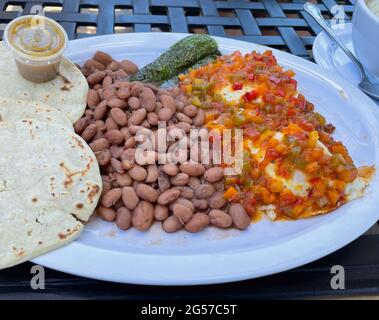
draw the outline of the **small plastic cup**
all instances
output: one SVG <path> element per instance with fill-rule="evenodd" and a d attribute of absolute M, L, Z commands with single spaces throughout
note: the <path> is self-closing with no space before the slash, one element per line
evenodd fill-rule
<path fill-rule="evenodd" d="M 18 71 L 22 77 L 29 81 L 37 83 L 41 83 L 49 81 L 55 78 L 59 72 L 59 67 L 62 55 L 67 46 L 68 38 L 66 33 L 62 26 L 55 21 L 44 16 L 34 15 L 28 15 L 19 17 L 11 21 L 7 26 L 4 32 L 4 40 L 6 45 L 14 56 Z"/>

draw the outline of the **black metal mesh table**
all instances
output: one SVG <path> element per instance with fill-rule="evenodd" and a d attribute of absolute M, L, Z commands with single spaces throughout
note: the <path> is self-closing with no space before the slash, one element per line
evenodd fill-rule
<path fill-rule="evenodd" d="M 43 6 L 48 16 L 60 22 L 67 32 L 70 39 L 103 34 L 129 32 L 183 32 L 206 33 L 216 36 L 229 37 L 271 46 L 279 49 L 288 51 L 302 57 L 309 58 L 311 47 L 315 37 L 320 31 L 319 27 L 303 9 L 304 0 L 270 0 L 256 1 L 234 0 L 100 0 L 49 0 L 45 1 L 35 0 L 16 0 L 10 1 L 0 0 L 0 23 L 4 24 L 21 14 L 28 14 L 39 6 Z M 333 10 L 338 10 L 337 4 L 346 12 L 344 18 L 349 19 L 352 13 L 354 0 L 343 1 L 323 0 L 317 4 L 326 18 L 332 17 Z"/>
<path fill-rule="evenodd" d="M 8 21 L 20 15 L 44 8 L 46 15 L 60 22 L 71 39 L 112 33 L 135 32 L 184 32 L 203 33 L 253 42 L 284 50 L 307 59 L 311 59 L 311 48 L 316 35 L 321 30 L 303 9 L 304 0 L 269 0 L 255 1 L 233 0 L 63 0 L 16 0 L 10 1 L 0 0 L 0 27 L 2 31 Z M 49 270 L 47 272 L 46 290 L 34 291 L 30 288 L 30 262 L 25 264 L 0 272 L 0 299 L 15 298 L 119 298 L 136 299 L 221 298 L 281 298 L 379 293 L 379 235 L 370 233 L 363 236 L 347 247 L 325 258 L 306 266 L 284 273 L 264 278 L 231 284 L 203 287 L 200 292 L 197 287 L 186 288 L 182 287 L 164 288 L 111 284 L 77 277 Z M 350 19 L 352 15 L 354 0 L 323 0 L 316 2 L 326 18 L 331 18 L 333 12 L 343 9 L 345 13 L 339 18 Z M 332 291 L 330 284 L 331 275 L 330 270 L 333 265 L 341 265 L 345 267 L 346 275 L 346 290 Z"/>

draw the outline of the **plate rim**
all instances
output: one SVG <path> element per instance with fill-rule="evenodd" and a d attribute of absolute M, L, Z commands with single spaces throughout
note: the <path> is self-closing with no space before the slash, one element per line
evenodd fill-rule
<path fill-rule="evenodd" d="M 318 65 L 322 67 L 326 70 L 332 71 L 336 70 L 333 65 L 328 61 L 325 60 L 320 53 L 322 51 L 317 48 L 319 48 L 323 47 L 321 44 L 322 41 L 327 41 L 328 43 L 328 49 L 330 45 L 330 43 L 333 41 L 328 38 L 328 36 L 325 31 L 321 31 L 316 37 L 313 44 L 312 48 L 312 52 L 314 59 Z M 340 32 L 342 32 L 351 33 L 352 27 L 352 23 L 344 23 L 346 30 L 341 29 L 338 24 L 333 26 L 332 25 L 332 29 L 337 33 L 337 37 Z M 329 59 L 333 59 L 330 57 L 329 55 Z M 327 39 L 329 40 L 324 40 Z M 324 51 L 326 50 L 321 50 Z"/>
<path fill-rule="evenodd" d="M 352 232 L 350 232 L 348 237 L 336 237 L 335 234 L 341 232 L 341 225 L 334 223 L 324 223 L 319 227 L 306 233 L 301 238 L 312 238 L 322 230 L 328 232 L 328 238 L 323 240 L 332 243 L 321 248 L 306 257 L 298 257 L 280 264 L 272 264 L 269 269 L 261 270 L 227 273 L 218 271 L 213 274 L 203 275 L 188 275 L 174 276 L 170 274 L 163 278 L 152 275 L 141 274 L 137 269 L 130 273 L 122 273 L 117 269 L 113 274 L 104 272 L 104 264 L 88 271 L 84 266 L 92 265 L 97 260 L 99 254 L 113 262 L 118 260 L 120 253 L 98 248 L 92 248 L 90 255 L 86 249 L 87 245 L 75 241 L 68 245 L 32 260 L 35 263 L 60 271 L 88 278 L 124 283 L 150 285 L 192 285 L 224 283 L 256 278 L 288 270 L 314 261 L 341 248 L 356 239 L 374 224 L 379 218 L 379 212 L 375 214 L 371 212 L 369 217 L 362 219 Z M 367 109 L 374 115 L 375 120 L 379 122 L 379 113 L 375 103 L 355 87 L 351 83 L 311 62 L 286 52 L 257 44 L 238 40 L 218 37 L 213 37 L 221 45 L 231 45 L 242 51 L 249 50 L 272 50 L 281 62 L 280 55 L 285 60 L 293 62 L 305 69 L 337 83 L 351 95 L 358 95 L 360 100 L 367 105 Z M 184 33 L 128 33 L 124 34 L 113 34 L 70 40 L 69 48 L 80 47 L 95 40 L 104 43 L 108 41 L 119 40 L 130 41 L 151 35 L 167 37 L 176 41 L 188 35 Z M 128 252 L 122 255 L 129 255 L 129 263 L 132 258 L 144 258 L 144 263 L 152 263 L 156 265 L 167 262 L 166 258 L 174 259 L 177 267 L 180 258 L 187 264 L 189 259 L 193 263 L 200 263 L 205 255 L 164 255 L 160 256 L 148 254 Z M 255 250 L 243 251 L 245 261 L 254 258 L 258 251 L 264 258 L 275 252 L 280 254 L 282 244 Z M 227 258 L 239 256 L 242 252 L 233 252 L 227 257 L 224 253 L 212 254 L 212 262 L 216 266 L 222 261 L 226 268 L 234 265 Z M 340 220 L 342 215 L 334 214 L 334 220 Z M 297 237 L 286 241 L 287 246 L 291 241 L 298 241 Z M 83 259 L 83 253 L 87 253 L 86 259 Z M 135 268 L 141 265 L 136 263 Z"/>

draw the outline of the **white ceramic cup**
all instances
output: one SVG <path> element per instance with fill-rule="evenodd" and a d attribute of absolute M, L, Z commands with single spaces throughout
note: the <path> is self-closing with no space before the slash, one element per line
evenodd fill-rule
<path fill-rule="evenodd" d="M 379 52 L 378 54 L 379 46 L 379 17 L 374 14 L 368 7 L 365 0 L 356 0 L 355 9 L 354 8 L 353 19 L 352 36 L 354 49 L 358 58 L 365 68 L 374 75 L 379 78 Z"/>

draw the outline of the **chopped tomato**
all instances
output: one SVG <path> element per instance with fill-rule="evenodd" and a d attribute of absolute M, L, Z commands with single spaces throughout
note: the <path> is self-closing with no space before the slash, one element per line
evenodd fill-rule
<path fill-rule="evenodd" d="M 257 98 L 259 94 L 258 95 L 258 91 L 254 90 L 253 90 L 246 92 L 243 97 L 247 101 L 251 101 Z"/>
<path fill-rule="evenodd" d="M 234 83 L 232 87 L 234 91 L 235 90 L 241 90 L 243 88 L 243 84 L 239 82 L 235 82 L 237 83 Z"/>

